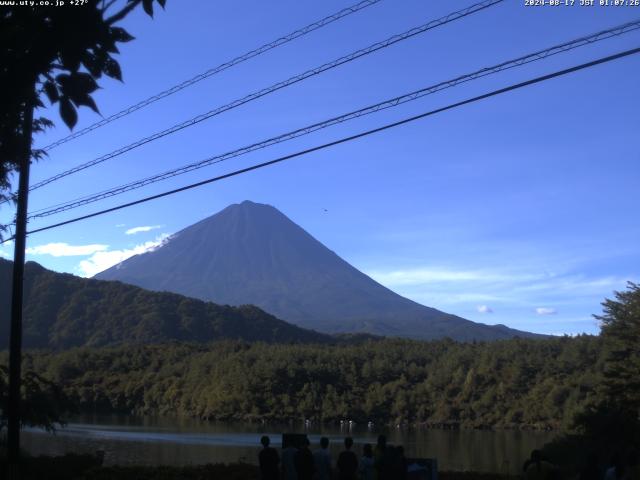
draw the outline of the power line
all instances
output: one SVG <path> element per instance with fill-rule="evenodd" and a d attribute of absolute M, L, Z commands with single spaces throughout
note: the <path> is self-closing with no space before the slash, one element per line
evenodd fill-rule
<path fill-rule="evenodd" d="M 41 218 L 76 208 L 108 198 L 170 178 L 277 144 L 341 123 L 403 104 L 454 86 L 506 70 L 548 58 L 548 57 L 630 32 L 640 28 L 640 19 L 635 21 L 627 23 L 542 50 L 464 75 L 390 99 L 286 133 L 228 152 L 221 154 L 168 171 L 97 193 L 35 211 L 30 215 L 28 219 Z"/>
<path fill-rule="evenodd" d="M 315 68 L 311 69 L 248 95 L 232 102 L 199 115 L 162 131 L 156 133 L 102 156 L 41 181 L 31 186 L 30 191 L 40 188 L 50 183 L 108 160 L 153 141 L 199 123 L 203 121 L 252 101 L 309 78 L 405 40 L 417 35 L 483 10 L 504 1 L 505 0 L 484 0 L 467 8 L 453 12 L 445 16 L 373 44 Z"/>
<path fill-rule="evenodd" d="M 275 40 L 219 65 L 197 75 L 174 86 L 107 117 L 91 125 L 58 140 L 44 147 L 43 150 L 50 151 L 56 147 L 88 133 L 156 102 L 236 65 L 244 62 L 301 37 L 343 18 L 378 3 L 383 0 L 364 0 L 358 3 L 343 9 Z"/>
<path fill-rule="evenodd" d="M 334 146 L 345 143 L 425 118 L 446 111 L 492 97 L 568 74 L 635 54 L 640 53 L 640 47 L 601 58 L 585 63 L 515 84 L 433 110 L 395 122 L 340 139 L 268 161 L 178 188 L 82 216 L 29 231 L 28 234 L 41 232 L 136 205 L 144 203 L 181 192 L 269 166 Z M 9 238 L 0 242 L 4 243 L 14 238 Z"/>

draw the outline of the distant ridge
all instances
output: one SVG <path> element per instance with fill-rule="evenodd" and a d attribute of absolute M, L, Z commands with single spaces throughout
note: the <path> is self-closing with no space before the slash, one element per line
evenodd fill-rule
<path fill-rule="evenodd" d="M 245 201 L 240 204 L 233 204 L 216 214 L 178 232 L 161 247 L 147 253 L 135 256 L 97 275 L 97 279 L 116 280 L 157 291 L 169 291 L 222 304 L 236 305 L 253 304 L 284 320 L 306 328 L 328 333 L 363 332 L 379 335 L 398 336 L 420 339 L 433 339 L 447 337 L 457 340 L 493 340 L 515 337 L 535 337 L 539 335 L 511 329 L 503 325 L 491 326 L 474 322 L 416 303 L 393 292 L 351 266 L 272 206 Z"/>
<path fill-rule="evenodd" d="M 33 261 L 25 265 L 25 292 L 23 332 L 23 343 L 26 348 L 66 349 L 74 347 L 99 347 L 126 343 L 143 344 L 177 341 L 202 343 L 227 339 L 276 343 L 322 343 L 340 341 L 327 335 L 303 329 L 280 320 L 254 306 L 247 305 L 239 307 L 222 306 L 170 293 L 152 292 L 118 282 L 108 282 L 84 278 L 49 271 Z M 10 307 L 12 262 L 0 258 L 0 284 L 9 288 L 0 289 L 0 310 L 4 319 L 8 318 Z M 8 347 L 8 321 L 1 321 L 0 326 L 0 349 Z"/>

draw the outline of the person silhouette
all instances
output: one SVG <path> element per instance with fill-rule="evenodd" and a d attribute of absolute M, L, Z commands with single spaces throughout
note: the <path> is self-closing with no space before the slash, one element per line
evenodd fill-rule
<path fill-rule="evenodd" d="M 399 446 L 394 449 L 393 461 L 394 479 L 403 480 L 407 478 L 407 470 L 408 468 L 406 458 L 404 454 L 404 448 L 401 446 Z"/>
<path fill-rule="evenodd" d="M 344 441 L 345 449 L 344 451 L 340 453 L 337 463 L 337 468 L 339 472 L 339 480 L 356 480 L 356 476 L 358 468 L 358 459 L 356 454 L 351 449 L 353 445 L 353 439 L 350 437 L 346 437 Z"/>
<path fill-rule="evenodd" d="M 374 452 L 374 460 L 376 464 L 380 461 L 383 454 L 386 449 L 386 436 L 384 435 L 379 435 L 378 437 L 376 446 Z"/>
<path fill-rule="evenodd" d="M 305 437 L 300 448 L 295 455 L 294 461 L 298 480 L 312 480 L 314 472 L 314 459 L 309 447 L 309 440 Z"/>
<path fill-rule="evenodd" d="M 263 449 L 258 453 L 261 478 L 263 480 L 278 480 L 280 475 L 279 468 L 280 459 L 278 453 L 274 448 L 270 447 L 270 438 L 266 435 L 261 437 L 261 444 L 263 445 Z"/>
<path fill-rule="evenodd" d="M 283 435 L 282 467 L 284 480 L 298 480 L 297 474 L 295 466 L 295 457 L 298 450 L 292 443 L 288 443 Z"/>
<path fill-rule="evenodd" d="M 615 480 L 624 478 L 625 472 L 625 465 L 622 454 L 619 452 L 615 452 L 612 456 L 609 463 L 609 467 L 606 469 L 604 479 L 607 480 Z"/>
<path fill-rule="evenodd" d="M 387 440 L 385 435 L 379 435 L 374 453 L 374 465 L 377 475 L 377 480 L 395 480 L 393 476 L 394 450 L 392 447 L 387 445 Z"/>
<path fill-rule="evenodd" d="M 598 460 L 597 453 L 592 451 L 587 454 L 585 463 L 579 475 L 578 480 L 601 480 L 603 475 L 599 468 L 598 464 Z"/>
<path fill-rule="evenodd" d="M 634 448 L 629 451 L 627 455 L 627 463 L 626 468 L 628 477 L 632 479 L 640 479 L 640 455 L 637 449 Z"/>
<path fill-rule="evenodd" d="M 328 449 L 329 441 L 328 437 L 322 437 L 320 440 L 320 444 L 321 448 L 313 452 L 313 457 L 316 475 L 316 480 L 330 480 L 332 475 L 331 466 L 331 457 Z"/>
<path fill-rule="evenodd" d="M 373 450 L 371 444 L 365 444 L 363 448 L 363 455 L 360 460 L 359 469 L 359 475 L 362 480 L 374 480 L 375 476 L 374 463 L 373 454 Z"/>
<path fill-rule="evenodd" d="M 524 478 L 528 480 L 546 480 L 555 478 L 557 467 L 544 459 L 541 450 L 532 450 L 530 458 L 524 465 Z"/>

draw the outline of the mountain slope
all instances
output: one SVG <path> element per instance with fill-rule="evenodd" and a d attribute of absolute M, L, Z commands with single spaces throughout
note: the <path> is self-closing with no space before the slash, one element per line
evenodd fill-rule
<path fill-rule="evenodd" d="M 158 249 L 131 258 L 99 274 L 95 278 L 120 281 L 156 291 L 169 291 L 222 304 L 254 304 L 278 317 L 301 326 L 325 332 L 362 332 L 427 339 L 449 337 L 459 340 L 489 340 L 532 335 L 502 326 L 489 326 L 472 322 L 419 304 L 394 293 L 350 265 L 273 207 L 247 201 L 227 207 L 220 212 L 177 233 Z"/>
<path fill-rule="evenodd" d="M 280 320 L 254 306 L 229 307 L 213 304 L 171 293 L 150 292 L 137 287 L 116 282 L 107 282 L 52 272 L 33 262 L 28 262 L 25 267 L 25 288 L 23 344 L 28 348 L 46 348 L 61 349 L 79 346 L 101 346 L 125 343 L 156 343 L 169 341 L 206 342 L 223 339 L 287 343 L 292 342 L 332 342 L 329 336 L 303 329 Z M 12 262 L 0 259 L 0 285 L 11 286 Z M 10 288 L 3 288 L 0 292 L 0 311 L 6 320 L 10 310 Z M 0 323 L 0 349 L 8 345 L 8 320 Z"/>

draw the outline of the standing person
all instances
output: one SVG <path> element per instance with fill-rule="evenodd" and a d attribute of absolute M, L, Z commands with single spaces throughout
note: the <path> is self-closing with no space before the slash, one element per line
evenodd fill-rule
<path fill-rule="evenodd" d="M 274 448 L 270 447 L 270 438 L 267 436 L 262 436 L 261 441 L 263 448 L 259 454 L 259 461 L 261 476 L 261 480 L 279 480 L 279 467 L 280 459 L 278 453 Z"/>
<path fill-rule="evenodd" d="M 524 478 L 527 480 L 549 480 L 555 478 L 557 471 L 557 467 L 549 462 L 543 459 L 542 452 L 539 450 L 532 450 L 530 459 L 525 464 L 523 468 L 524 472 Z"/>
<path fill-rule="evenodd" d="M 374 468 L 376 472 L 378 480 L 395 480 L 393 477 L 393 454 L 394 452 L 392 447 L 387 445 L 386 435 L 379 435 L 376 447 L 374 453 Z"/>
<path fill-rule="evenodd" d="M 374 469 L 376 473 L 376 479 L 383 479 L 384 477 L 382 472 L 383 462 L 383 457 L 385 453 L 386 445 L 386 435 L 379 435 L 378 437 L 376 446 L 374 452 Z"/>
<path fill-rule="evenodd" d="M 284 435 L 283 438 L 283 443 L 282 460 L 283 480 L 298 480 L 297 474 L 295 466 L 295 457 L 297 453 L 297 448 L 290 443 L 284 444 Z"/>
<path fill-rule="evenodd" d="M 375 476 L 374 463 L 373 454 L 373 450 L 371 444 L 365 444 L 363 450 L 363 455 L 360 460 L 359 469 L 360 480 L 374 480 Z"/>
<path fill-rule="evenodd" d="M 356 480 L 356 475 L 358 468 L 358 459 L 356 454 L 350 450 L 353 445 L 353 440 L 351 437 L 347 437 L 344 442 L 345 450 L 340 453 L 337 463 L 337 467 L 339 472 L 339 480 Z"/>
<path fill-rule="evenodd" d="M 393 465 L 394 472 L 394 479 L 401 480 L 405 480 L 407 477 L 407 473 L 408 467 L 405 455 L 403 446 L 399 446 L 395 448 L 394 457 L 394 467 Z"/>
<path fill-rule="evenodd" d="M 610 466 L 606 469 L 605 473 L 604 480 L 612 480 L 623 479 L 625 472 L 625 467 L 624 463 L 622 459 L 622 455 L 620 452 L 616 452 L 611 458 L 610 462 Z"/>
<path fill-rule="evenodd" d="M 628 478 L 634 480 L 640 479 L 640 457 L 639 453 L 637 449 L 633 449 L 628 452 L 627 458 L 626 473 Z"/>
<path fill-rule="evenodd" d="M 374 465 L 379 477 L 380 471 L 382 466 L 383 458 L 386 452 L 386 435 L 379 435 L 377 441 L 374 451 Z"/>
<path fill-rule="evenodd" d="M 298 480 L 312 480 L 314 471 L 314 459 L 309 447 L 309 441 L 306 437 L 302 443 L 301 447 L 295 455 L 294 461 Z"/>
<path fill-rule="evenodd" d="M 320 449 L 313 452 L 313 457 L 316 475 L 316 480 L 330 480 L 332 475 L 331 468 L 331 460 L 330 453 L 328 449 L 329 441 L 328 437 L 322 437 L 320 440 Z"/>
<path fill-rule="evenodd" d="M 599 468 L 598 463 L 598 458 L 596 452 L 592 451 L 587 454 L 586 461 L 584 466 L 581 470 L 578 480 L 602 480 L 603 476 Z"/>

